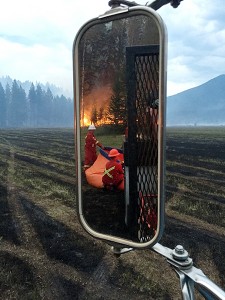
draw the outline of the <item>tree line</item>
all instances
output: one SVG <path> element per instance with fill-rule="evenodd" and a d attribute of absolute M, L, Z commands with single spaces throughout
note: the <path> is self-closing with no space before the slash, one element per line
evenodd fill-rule
<path fill-rule="evenodd" d="M 127 126 L 127 91 L 130 90 L 130 84 L 127 80 L 127 67 L 130 63 L 127 59 L 128 51 L 135 47 L 146 45 L 159 45 L 159 33 L 156 25 L 151 18 L 144 16 L 134 16 L 130 18 L 126 18 L 121 20 L 115 20 L 111 22 L 98 24 L 88 29 L 82 37 L 79 46 L 79 72 L 81 76 L 80 89 L 82 94 L 80 98 L 85 100 L 82 106 L 83 111 L 81 117 L 83 120 L 85 115 L 89 115 L 91 106 L 91 123 L 99 122 L 101 124 L 105 123 L 110 124 Z M 99 99 L 91 96 L 92 92 L 99 88 L 106 89 L 111 91 L 111 95 L 107 96 L 103 96 Z M 147 89 L 144 83 L 142 90 Z M 148 33 L 151 28 L 151 34 Z M 149 72 L 149 70 L 144 72 Z"/>
<path fill-rule="evenodd" d="M 5 90 L 0 82 L 0 128 L 13 128 L 40 127 L 73 127 L 73 100 L 62 95 L 60 96 L 54 96 L 49 87 L 46 91 L 38 84 L 36 88 L 32 82 L 28 93 L 26 94 L 25 90 L 21 87 L 15 79 L 11 86 L 6 83 Z"/>

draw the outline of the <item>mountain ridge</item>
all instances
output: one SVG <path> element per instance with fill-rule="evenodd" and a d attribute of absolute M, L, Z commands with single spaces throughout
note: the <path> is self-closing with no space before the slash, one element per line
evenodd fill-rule
<path fill-rule="evenodd" d="M 225 125 L 225 74 L 222 74 L 200 85 L 167 97 L 167 126 L 179 126 L 202 125 Z M 33 84 L 37 87 L 38 83 L 45 91 L 48 87 L 52 91 L 53 95 L 65 95 L 65 91 L 61 88 L 49 83 L 43 84 L 37 82 Z M 23 82 L 16 80 L 18 84 L 20 84 L 27 94 L 32 83 L 29 79 Z M 9 76 L 0 76 L 0 81 L 4 88 L 8 82 L 10 86 L 13 81 Z"/>
<path fill-rule="evenodd" d="M 222 74 L 198 86 L 168 97 L 167 100 L 167 126 L 173 125 L 177 126 L 178 125 L 225 125 L 225 75 Z"/>

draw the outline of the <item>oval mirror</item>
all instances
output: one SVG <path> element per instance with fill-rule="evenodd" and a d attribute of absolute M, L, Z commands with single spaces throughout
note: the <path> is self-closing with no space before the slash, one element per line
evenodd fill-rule
<path fill-rule="evenodd" d="M 139 6 L 130 8 L 115 8 L 103 15 L 86 23 L 80 30 L 75 39 L 73 51 L 75 111 L 75 123 L 78 211 L 81 223 L 86 230 L 93 236 L 115 244 L 138 248 L 149 247 L 158 241 L 162 235 L 164 220 L 165 126 L 166 70 L 166 35 L 163 21 L 155 11 L 149 8 Z"/>

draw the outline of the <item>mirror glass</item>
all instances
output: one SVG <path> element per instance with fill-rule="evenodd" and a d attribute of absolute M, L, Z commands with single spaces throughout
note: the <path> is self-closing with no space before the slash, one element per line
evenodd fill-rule
<path fill-rule="evenodd" d="M 93 22 L 92 26 L 87 26 L 80 36 L 74 60 L 77 70 L 79 84 L 76 88 L 78 95 L 76 102 L 77 119 L 78 157 L 78 174 L 80 174 L 81 182 L 79 198 L 80 212 L 86 225 L 96 232 L 128 240 L 137 243 L 145 243 L 151 241 L 156 236 L 159 229 L 159 205 L 160 201 L 158 187 L 158 143 L 159 135 L 158 128 L 160 105 L 159 97 L 160 39 L 159 29 L 155 20 L 147 14 L 136 13 L 132 15 L 107 18 Z"/>

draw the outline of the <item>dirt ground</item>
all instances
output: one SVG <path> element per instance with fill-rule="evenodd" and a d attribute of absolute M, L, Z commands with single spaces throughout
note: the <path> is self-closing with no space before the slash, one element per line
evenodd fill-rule
<path fill-rule="evenodd" d="M 9 184 L 0 184 L 0 299 L 45 299 L 49 300 L 96 299 L 119 299 L 123 300 L 154 299 L 181 299 L 179 280 L 174 272 L 164 258 L 150 250 L 132 251 L 119 257 L 114 256 L 111 251 L 110 246 L 89 236 L 80 225 L 76 213 L 76 204 L 72 209 L 65 206 L 65 210 L 63 214 L 58 213 L 58 217 L 52 216 L 47 204 L 39 205 L 35 196 Z M 225 288 L 225 228 L 212 223 L 210 224 L 195 217 L 179 213 L 169 208 L 169 202 L 179 190 L 179 186 L 168 184 L 167 189 L 166 221 L 164 234 L 160 243 L 168 247 L 174 248 L 177 244 L 183 245 L 193 259 L 195 266 L 201 268 L 207 276 L 221 287 Z M 178 155 L 182 155 L 186 157 L 190 154 L 196 153 L 196 160 L 191 163 L 197 166 L 199 150 L 203 156 L 224 159 L 224 152 L 225 142 L 221 141 L 215 153 L 215 145 L 211 148 L 211 143 L 193 143 L 191 148 L 187 140 L 179 140 L 171 138 L 168 142 L 168 157 L 170 161 L 176 160 Z M 169 172 L 186 175 L 187 170 L 169 166 Z M 188 176 L 196 176 L 194 169 L 190 167 Z M 224 205 L 224 199 L 214 198 L 214 202 L 220 201 Z M 202 299 L 198 293 L 196 299 Z M 220 165 L 216 171 L 220 172 Z"/>

